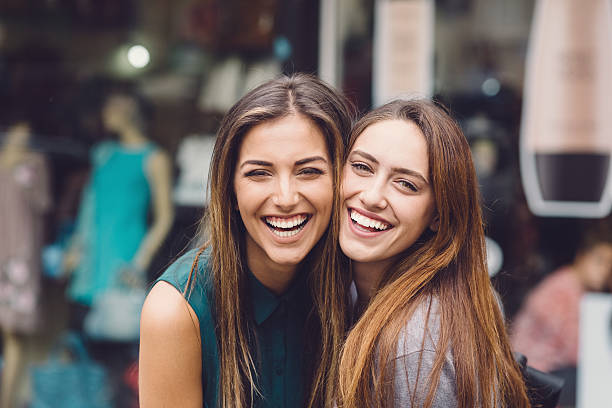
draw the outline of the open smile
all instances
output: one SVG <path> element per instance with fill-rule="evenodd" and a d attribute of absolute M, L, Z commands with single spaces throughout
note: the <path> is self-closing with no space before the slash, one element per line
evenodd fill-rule
<path fill-rule="evenodd" d="M 393 225 L 381 219 L 375 219 L 365 215 L 355 209 L 349 208 L 348 211 L 352 226 L 359 231 L 367 233 L 377 233 L 386 231 L 392 229 Z"/>
<path fill-rule="evenodd" d="M 304 228 L 311 218 L 312 214 L 298 214 L 287 217 L 271 216 L 262 217 L 262 220 L 275 235 L 281 238 L 288 238 L 296 235 Z"/>

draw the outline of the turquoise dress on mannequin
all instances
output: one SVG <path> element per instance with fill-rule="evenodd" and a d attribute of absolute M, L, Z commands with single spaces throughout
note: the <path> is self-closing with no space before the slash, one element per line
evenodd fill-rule
<path fill-rule="evenodd" d="M 158 148 L 150 142 L 138 147 L 125 147 L 114 141 L 102 143 L 93 149 L 92 158 L 92 173 L 89 182 L 84 191 L 77 220 L 76 234 L 81 250 L 80 262 L 73 274 L 68 293 L 71 299 L 85 305 L 90 305 L 97 295 L 118 284 L 122 269 L 129 266 L 141 243 L 148 229 L 147 221 L 151 202 L 151 191 L 146 172 L 148 158 Z"/>

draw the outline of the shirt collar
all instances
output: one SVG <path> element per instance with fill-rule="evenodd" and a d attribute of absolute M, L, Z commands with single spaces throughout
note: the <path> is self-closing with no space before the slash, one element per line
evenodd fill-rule
<path fill-rule="evenodd" d="M 295 306 L 300 307 L 306 306 L 306 297 L 308 289 L 306 286 L 306 275 L 305 271 L 298 271 L 297 275 L 285 293 L 279 296 L 275 294 L 262 284 L 250 271 L 247 272 L 248 278 L 248 282 L 251 300 L 251 306 L 256 324 L 260 325 L 270 317 L 284 300 L 291 307 Z"/>

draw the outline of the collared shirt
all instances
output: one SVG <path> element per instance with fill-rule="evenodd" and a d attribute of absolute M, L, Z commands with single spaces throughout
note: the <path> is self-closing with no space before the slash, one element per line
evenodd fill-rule
<path fill-rule="evenodd" d="M 303 406 L 307 393 L 304 388 L 305 378 L 304 368 L 306 343 L 305 325 L 307 316 L 311 308 L 311 302 L 304 274 L 297 276 L 287 291 L 281 296 L 276 295 L 259 282 L 253 274 L 248 271 L 248 285 L 251 309 L 246 312 L 253 320 L 257 344 L 250 344 L 251 352 L 255 360 L 258 377 L 257 386 L 263 397 L 256 396 L 253 406 L 257 408 L 290 408 Z M 210 250 L 209 249 L 200 256 L 198 264 L 198 277 L 194 288 L 188 295 L 188 301 L 199 319 L 200 331 L 202 342 L 202 382 L 205 407 L 212 408 L 217 406 L 219 375 L 219 355 L 215 328 L 215 320 L 212 312 L 214 303 L 213 290 L 208 278 L 210 274 L 207 262 Z M 170 266 L 158 280 L 166 281 L 183 293 L 197 250 L 191 250 Z"/>

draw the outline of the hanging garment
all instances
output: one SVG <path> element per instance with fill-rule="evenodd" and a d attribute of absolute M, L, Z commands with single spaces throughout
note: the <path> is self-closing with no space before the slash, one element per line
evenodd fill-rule
<path fill-rule="evenodd" d="M 39 299 L 41 270 L 40 263 L 40 256 L 43 237 L 43 217 L 50 204 L 48 181 L 48 170 L 42 155 L 31 153 L 19 164 L 12 167 L 0 167 L 0 240 L 0 327 L 10 331 L 25 333 L 33 333 L 39 324 Z"/>

